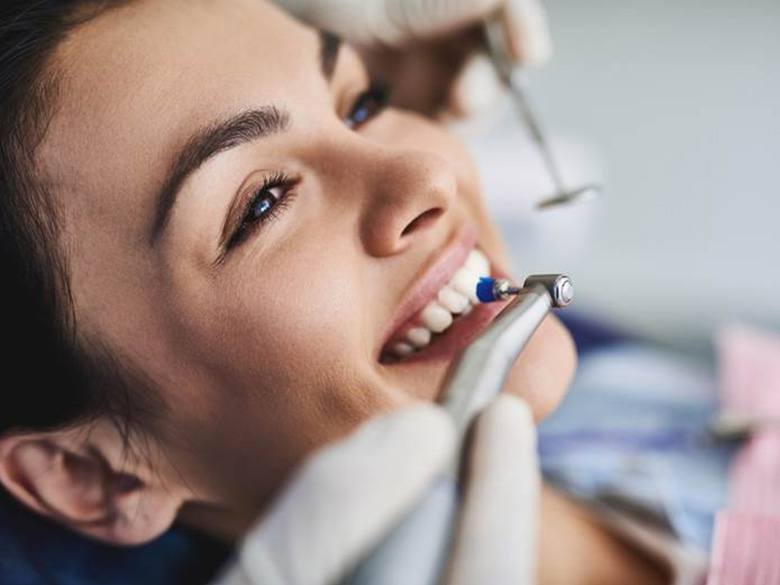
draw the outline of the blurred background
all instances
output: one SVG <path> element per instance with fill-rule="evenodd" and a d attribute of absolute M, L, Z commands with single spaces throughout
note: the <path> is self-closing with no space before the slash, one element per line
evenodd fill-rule
<path fill-rule="evenodd" d="M 546 1 L 555 47 L 553 59 L 546 68 L 530 73 L 530 94 L 553 144 L 570 187 L 595 179 L 605 182 L 605 196 L 595 204 L 534 213 L 532 202 L 550 194 L 552 188 L 535 151 L 520 127 L 508 103 L 504 103 L 479 132 L 469 132 L 467 137 L 480 166 L 489 202 L 506 234 L 518 273 L 565 271 L 576 280 L 578 308 L 665 344 L 693 353 L 707 353 L 714 332 L 723 323 L 739 320 L 780 329 L 780 187 L 780 2 L 774 0 L 605 1 L 551 0 Z"/>

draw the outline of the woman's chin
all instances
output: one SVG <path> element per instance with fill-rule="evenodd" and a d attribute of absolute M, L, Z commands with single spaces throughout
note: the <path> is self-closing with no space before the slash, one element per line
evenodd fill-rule
<path fill-rule="evenodd" d="M 531 409 L 537 422 L 541 421 L 557 408 L 568 390 L 576 368 L 577 359 L 575 347 L 571 335 L 565 327 L 554 315 L 550 315 L 544 321 L 513 367 L 506 383 L 505 390 L 524 399 Z"/>

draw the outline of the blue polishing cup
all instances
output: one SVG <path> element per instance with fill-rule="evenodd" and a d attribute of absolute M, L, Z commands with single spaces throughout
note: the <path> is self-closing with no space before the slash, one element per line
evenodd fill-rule
<path fill-rule="evenodd" d="M 488 277 L 481 277 L 477 285 L 476 294 L 477 292 L 477 297 L 481 302 L 486 303 L 494 302 L 496 300 L 494 287 L 495 283 L 495 279 Z"/>

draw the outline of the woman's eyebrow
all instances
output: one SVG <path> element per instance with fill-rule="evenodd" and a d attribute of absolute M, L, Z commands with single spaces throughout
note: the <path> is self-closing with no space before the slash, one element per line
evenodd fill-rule
<path fill-rule="evenodd" d="M 273 105 L 240 113 L 225 120 L 213 122 L 198 131 L 188 139 L 183 148 L 178 152 L 162 186 L 155 199 L 157 203 L 155 215 L 150 236 L 152 246 L 159 240 L 167 225 L 181 187 L 188 177 L 210 159 L 220 153 L 251 141 L 286 131 L 290 125 L 290 117 L 287 112 Z M 323 30 L 319 35 L 319 62 L 322 75 L 329 83 L 335 69 L 342 43 L 340 37 Z"/>
<path fill-rule="evenodd" d="M 208 160 L 218 154 L 248 142 L 286 131 L 290 125 L 290 117 L 287 112 L 274 106 L 267 106 L 240 113 L 222 121 L 214 122 L 196 132 L 186 143 L 176 156 L 161 189 L 156 197 L 157 205 L 150 238 L 153 246 L 159 239 L 167 225 L 178 194 L 185 180 Z"/>

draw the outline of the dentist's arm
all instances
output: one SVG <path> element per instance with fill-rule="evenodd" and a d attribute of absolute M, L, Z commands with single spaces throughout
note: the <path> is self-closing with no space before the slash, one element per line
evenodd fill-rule
<path fill-rule="evenodd" d="M 340 582 L 426 492 L 446 468 L 456 440 L 449 417 L 436 406 L 421 406 L 368 423 L 348 438 L 315 454 L 301 469 L 273 507 L 245 539 L 233 564 L 215 585 L 322 585 Z M 455 585 L 475 583 L 532 583 L 535 573 L 536 510 L 538 501 L 539 479 L 535 450 L 535 430 L 528 409 L 520 399 L 507 395 L 499 398 L 485 410 L 477 425 L 471 461 L 472 477 L 468 485 L 446 584 Z"/>

